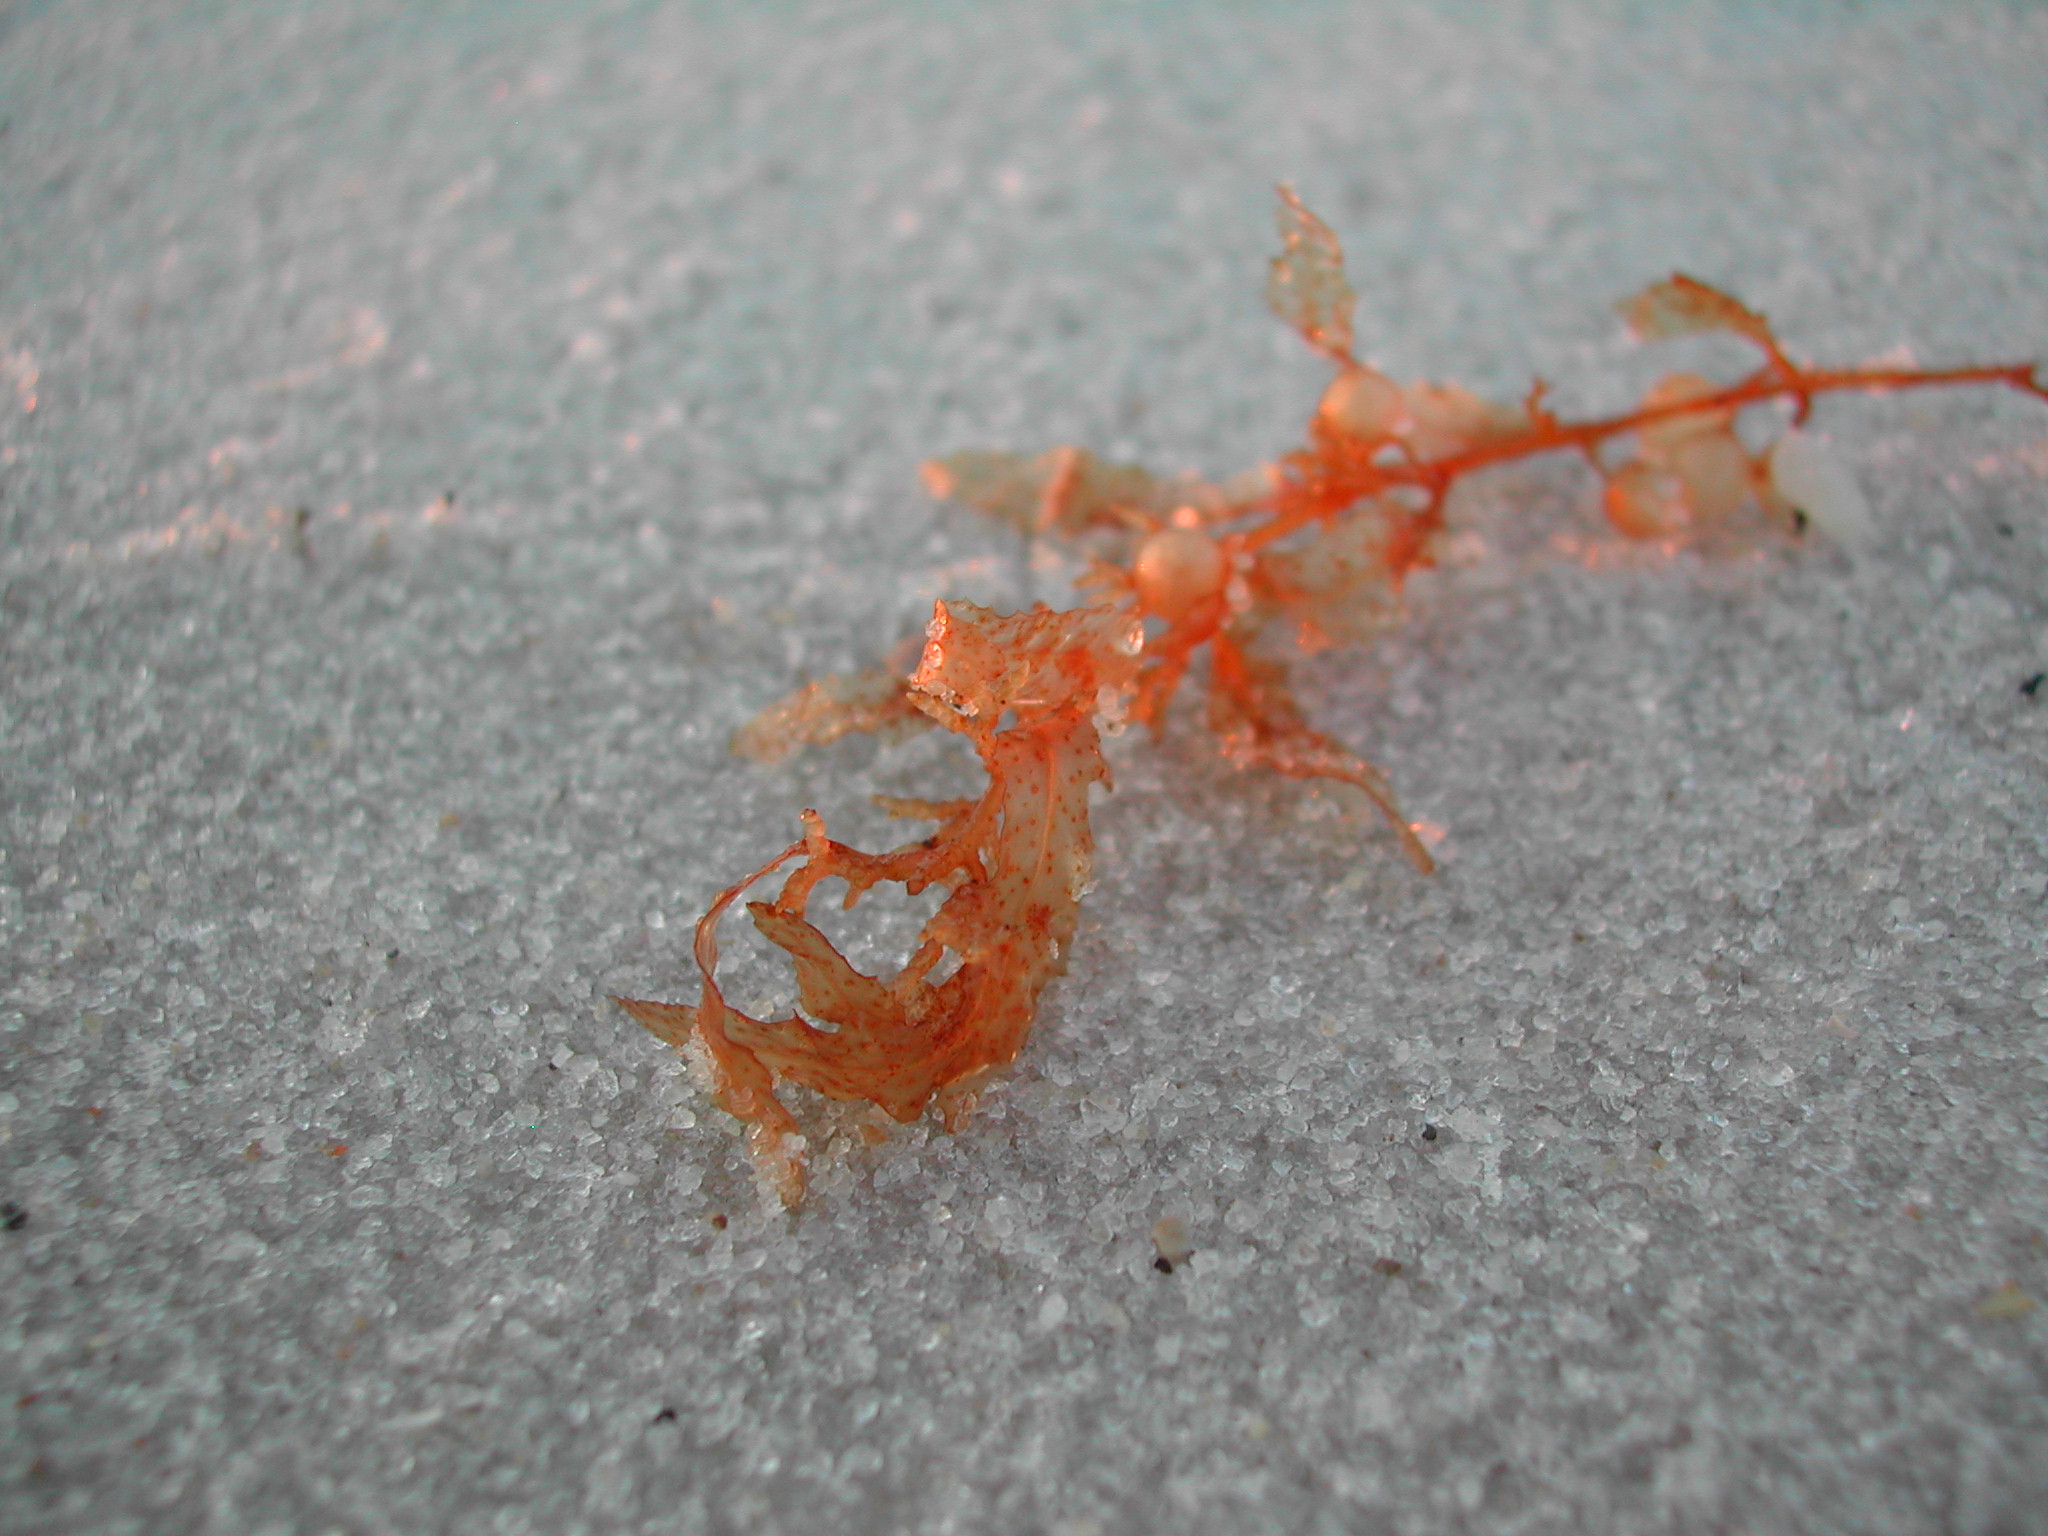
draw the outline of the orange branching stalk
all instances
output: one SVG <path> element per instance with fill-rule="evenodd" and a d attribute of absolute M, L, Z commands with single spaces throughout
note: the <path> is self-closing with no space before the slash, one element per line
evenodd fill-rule
<path fill-rule="evenodd" d="M 1381 815 L 1419 871 L 1433 867 L 1379 768 L 1311 726 L 1290 691 L 1276 635 L 1307 651 L 1367 637 L 1398 620 L 1404 578 L 1433 561 L 1452 487 L 1482 469 L 1560 450 L 1579 454 L 1602 478 L 1604 513 L 1622 535 L 1721 553 L 1803 533 L 1810 523 L 1851 542 L 1868 522 L 1856 485 L 1799 429 L 1820 394 L 1974 384 L 2006 386 L 2048 401 L 2032 366 L 1811 368 L 1793 361 L 1764 317 L 1706 283 L 1675 273 L 1618 306 L 1641 340 L 1719 331 L 1759 350 L 1759 365 L 1730 383 L 1670 373 L 1630 412 L 1573 422 L 1551 412 L 1541 380 L 1516 404 L 1491 403 L 1455 385 L 1397 383 L 1353 355 L 1353 296 L 1336 236 L 1284 186 L 1267 298 L 1277 314 L 1336 367 L 1299 448 L 1229 485 L 1158 476 L 1065 446 L 1034 455 L 972 449 L 924 465 L 927 488 L 1037 534 L 1075 540 L 1092 558 L 1083 582 L 1096 606 L 1004 616 L 964 604 L 938 604 L 918 669 L 906 680 L 884 671 L 812 683 L 741 729 L 734 748 L 761 759 L 848 733 L 936 722 L 969 738 L 990 776 L 980 801 L 883 803 L 894 813 L 937 821 L 934 836 L 879 855 L 832 842 L 816 812 L 804 812 L 805 837 L 716 899 L 695 931 L 702 992 L 696 1007 L 620 1000 L 650 1030 L 703 1062 L 719 1103 L 748 1124 L 756 1162 L 789 1203 L 801 1194 L 803 1139 L 775 1088 L 782 1079 L 910 1121 L 935 1101 L 950 1128 L 986 1082 L 1021 1050 L 1042 987 L 1060 971 L 1089 865 L 1088 787 L 1106 779 L 1095 721 L 1128 715 L 1160 733 L 1179 685 L 1193 675 L 1207 688 L 1207 722 L 1231 762 L 1354 786 Z M 949 891 L 905 966 L 888 980 L 857 973 L 804 917 L 812 889 L 833 875 L 846 880 L 848 904 L 880 882 Z M 794 962 L 801 1015 L 765 1022 L 733 1010 L 716 985 L 718 920 L 754 883 L 799 858 L 774 901 L 748 903 L 757 928 Z M 1775 403 L 1789 422 L 1762 451 L 1737 434 L 1738 417 Z"/>

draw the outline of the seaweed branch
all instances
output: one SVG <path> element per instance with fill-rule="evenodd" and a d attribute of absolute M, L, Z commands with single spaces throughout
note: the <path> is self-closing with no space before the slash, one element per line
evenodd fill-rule
<path fill-rule="evenodd" d="M 950 1129 L 1023 1046 L 1044 985 L 1063 969 L 1091 859 L 1088 790 L 1108 780 L 1097 723 L 1131 717 L 1159 733 L 1178 688 L 1198 677 L 1218 749 L 1236 765 L 1350 785 L 1385 822 L 1418 871 L 1433 865 L 1379 768 L 1311 725 L 1290 691 L 1276 636 L 1307 650 L 1367 638 L 1399 620 L 1404 580 L 1434 560 L 1452 487 L 1490 467 L 1552 453 L 1575 453 L 1600 475 L 1605 516 L 1622 535 L 1721 554 L 1819 531 L 1845 543 L 1863 537 L 1870 517 L 1853 479 L 1801 429 L 1819 395 L 1973 385 L 2006 387 L 2048 402 L 2033 365 L 1812 367 L 1794 361 L 1765 317 L 1703 281 L 1675 273 L 1617 306 L 1641 340 L 1723 332 L 1762 354 L 1752 371 L 1720 384 L 1690 372 L 1664 375 L 1632 411 L 1575 421 L 1553 414 L 1541 379 L 1516 403 L 1489 402 L 1455 385 L 1396 382 L 1354 356 L 1353 295 L 1336 235 L 1283 186 L 1268 303 L 1335 370 L 1298 448 L 1224 486 L 1105 462 L 1071 445 L 1031 454 L 970 449 L 924 465 L 926 488 L 1038 535 L 1074 540 L 1090 557 L 1091 607 L 1004 615 L 963 603 L 937 604 L 917 670 L 814 681 L 740 730 L 734 749 L 759 760 L 846 734 L 936 724 L 968 739 L 989 775 L 979 800 L 883 802 L 893 814 L 936 822 L 933 835 L 875 855 L 832 840 L 816 811 L 803 812 L 804 837 L 716 897 L 695 930 L 701 993 L 695 1006 L 618 999 L 633 1017 L 701 1065 L 717 1102 L 747 1125 L 755 1163 L 787 1204 L 802 1196 L 805 1141 L 777 1086 L 793 1082 L 836 1100 L 864 1100 L 907 1122 L 935 1104 Z M 846 881 L 848 906 L 879 883 L 948 892 L 905 964 L 886 979 L 855 971 L 806 916 L 815 887 L 832 876 Z M 732 1008 L 717 984 L 718 924 L 738 899 L 795 860 L 776 896 L 746 903 L 758 931 L 791 959 L 799 1011 L 766 1021 Z M 1737 435 L 1737 419 L 1775 404 L 1781 429 L 1764 450 Z"/>

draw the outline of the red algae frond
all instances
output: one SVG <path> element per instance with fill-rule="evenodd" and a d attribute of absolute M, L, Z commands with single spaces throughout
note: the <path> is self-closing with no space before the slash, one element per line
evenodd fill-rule
<path fill-rule="evenodd" d="M 1267 298 L 1273 311 L 1315 348 L 1340 364 L 1350 364 L 1355 297 L 1346 278 L 1342 249 L 1333 231 L 1305 206 L 1290 186 L 1279 187 L 1278 229 L 1283 243 L 1282 252 L 1271 261 Z"/>
<path fill-rule="evenodd" d="M 1108 780 L 1097 724 L 1129 716 L 1160 732 L 1179 686 L 1194 676 L 1207 691 L 1206 725 L 1233 764 L 1350 785 L 1384 819 L 1407 858 L 1425 874 L 1433 861 L 1378 767 L 1311 725 L 1289 689 L 1279 639 L 1308 651 L 1365 638 L 1399 620 L 1404 578 L 1433 562 L 1453 485 L 1494 466 L 1558 451 L 1578 455 L 1601 476 L 1606 517 L 1622 536 L 1725 552 L 1801 535 L 1809 524 L 1846 543 L 1861 538 L 1870 518 L 1853 480 L 1798 429 L 1821 394 L 1964 385 L 2000 385 L 2048 401 L 2032 366 L 1813 368 L 1794 362 L 1762 315 L 1700 280 L 1674 273 L 1618 306 L 1641 340 L 1720 331 L 1757 349 L 1761 362 L 1731 382 L 1668 374 L 1629 413 L 1571 422 L 1552 413 L 1540 380 L 1519 403 L 1490 402 L 1454 384 L 1396 382 L 1353 357 L 1353 296 L 1336 235 L 1284 186 L 1267 297 L 1276 314 L 1337 368 L 1297 450 L 1223 486 L 1106 462 L 1081 449 L 958 452 L 923 466 L 926 488 L 1037 535 L 1076 540 L 1093 561 L 1082 582 L 1097 606 L 1005 615 L 964 603 L 937 604 L 918 666 L 908 678 L 881 671 L 814 682 L 741 728 L 734 750 L 761 760 L 849 733 L 938 725 L 967 739 L 989 775 L 979 800 L 882 802 L 893 814 L 937 823 L 932 835 L 880 854 L 832 841 L 820 815 L 803 812 L 804 836 L 717 897 L 696 927 L 697 1004 L 617 1000 L 632 1016 L 703 1066 L 718 1103 L 746 1124 L 757 1168 L 787 1204 L 803 1193 L 805 1140 L 778 1088 L 790 1082 L 909 1121 L 935 1105 L 950 1129 L 1024 1045 L 1043 987 L 1063 969 L 1092 858 L 1088 790 Z M 905 963 L 887 978 L 857 972 L 806 917 L 812 891 L 833 876 L 846 881 L 848 906 L 879 883 L 948 893 Z M 729 1005 L 716 981 L 719 921 L 751 887 L 792 863 L 775 898 L 746 904 L 758 931 L 790 958 L 799 1010 L 780 1020 L 754 1019 Z M 1775 404 L 1793 423 L 1760 452 L 1736 434 L 1742 413 Z"/>
<path fill-rule="evenodd" d="M 980 1088 L 1023 1048 L 1042 987 L 1062 970 L 1091 866 L 1088 787 L 1107 780 L 1095 720 L 1118 707 L 1134 678 L 1143 635 L 1131 618 L 1104 609 L 1000 615 L 971 605 L 940 603 L 922 659 L 905 692 L 916 707 L 972 742 L 988 772 L 989 786 L 979 801 L 890 803 L 889 810 L 940 824 L 932 836 L 877 855 L 833 841 L 816 812 L 804 812 L 805 837 L 718 897 L 697 927 L 695 953 L 703 984 L 696 1007 L 621 999 L 621 1006 L 668 1042 L 700 1055 L 720 1105 L 749 1125 L 751 1150 L 767 1181 L 791 1205 L 803 1193 L 803 1140 L 775 1085 L 785 1079 L 837 1100 L 868 1100 L 899 1121 L 914 1120 L 935 1102 L 950 1127 L 969 1111 Z M 843 878 L 849 906 L 876 884 L 897 883 L 913 894 L 937 885 L 949 892 L 905 965 L 886 979 L 857 972 L 807 919 L 807 903 L 820 880 Z M 800 1013 L 776 1020 L 755 1019 L 730 1006 L 717 984 L 717 926 L 727 909 L 755 883 L 799 858 L 773 900 L 747 903 L 756 928 L 795 966 Z M 932 979 L 949 955 L 959 963 L 942 980 Z"/>
<path fill-rule="evenodd" d="M 821 746 L 855 732 L 883 734 L 919 728 L 930 722 L 915 706 L 905 679 L 885 670 L 874 669 L 848 677 L 835 676 L 815 681 L 750 720 L 733 735 L 732 752 L 762 762 L 775 761 L 804 746 Z"/>

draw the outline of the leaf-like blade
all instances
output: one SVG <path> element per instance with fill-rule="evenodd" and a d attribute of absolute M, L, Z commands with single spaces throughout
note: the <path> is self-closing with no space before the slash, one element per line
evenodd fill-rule
<path fill-rule="evenodd" d="M 887 735 L 924 728 L 931 722 L 912 704 L 904 678 L 885 669 L 870 669 L 854 675 L 834 675 L 810 683 L 756 715 L 736 732 L 731 745 L 735 754 L 763 762 L 774 761 L 803 746 L 824 745 L 856 731 Z"/>
<path fill-rule="evenodd" d="M 1284 666 L 1251 656 L 1227 637 L 1220 635 L 1212 653 L 1213 684 L 1209 702 L 1210 723 L 1226 757 L 1241 767 L 1266 767 L 1295 778 L 1329 778 L 1354 785 L 1365 794 L 1395 833 L 1405 854 L 1421 873 L 1431 873 L 1435 863 L 1402 814 L 1386 775 L 1372 763 L 1310 727 L 1288 689 Z"/>
<path fill-rule="evenodd" d="M 955 501 L 1027 531 L 1036 531 L 1046 486 L 1045 456 L 1005 451 L 970 449 L 924 462 L 920 475 L 928 492 L 937 499 Z"/>
<path fill-rule="evenodd" d="M 1035 455 L 972 449 L 927 461 L 920 470 L 926 489 L 939 499 L 959 502 L 1010 524 L 1029 534 L 1052 533 L 1072 535 L 1092 526 L 1142 526 L 1170 514 L 1178 505 L 1214 501 L 1216 493 L 1196 480 L 1155 477 L 1140 466 L 1108 462 L 1080 448 L 1060 447 Z"/>
<path fill-rule="evenodd" d="M 1304 651 L 1312 652 L 1333 644 L 1362 639 L 1388 628 L 1399 615 L 1399 545 L 1395 535 L 1404 520 L 1401 508 L 1390 502 L 1371 500 L 1351 508 L 1317 527 L 1297 548 L 1268 552 L 1255 569 L 1254 589 L 1296 621 L 1298 642 Z"/>
<path fill-rule="evenodd" d="M 1275 314 L 1314 347 L 1342 365 L 1351 362 L 1355 297 L 1345 277 L 1342 249 L 1333 231 L 1305 206 L 1293 189 L 1284 184 L 1278 189 L 1280 200 L 1277 221 L 1284 248 L 1271 262 L 1267 291 L 1268 302 Z"/>
<path fill-rule="evenodd" d="M 1643 340 L 1660 340 L 1720 330 L 1745 338 L 1775 356 L 1779 351 L 1778 341 L 1765 318 L 1725 292 L 1678 272 L 1616 305 L 1634 335 Z"/>
<path fill-rule="evenodd" d="M 633 1018 L 664 1042 L 679 1050 L 686 1047 L 695 1028 L 696 1010 L 694 1006 L 615 997 L 616 1002 Z"/>
<path fill-rule="evenodd" d="M 762 902 L 749 903 L 750 914 L 762 935 L 791 955 L 797 979 L 799 1002 L 806 1012 L 836 1027 L 851 1029 L 902 1026 L 901 1012 L 884 983 L 854 969 L 817 928 L 805 920 Z"/>

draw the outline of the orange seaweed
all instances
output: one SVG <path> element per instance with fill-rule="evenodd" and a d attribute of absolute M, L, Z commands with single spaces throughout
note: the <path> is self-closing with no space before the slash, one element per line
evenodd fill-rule
<path fill-rule="evenodd" d="M 933 836 L 875 855 L 833 841 L 816 811 L 803 813 L 805 837 L 718 897 L 697 927 L 694 946 L 703 986 L 695 1008 L 619 998 L 622 1007 L 661 1038 L 698 1056 L 719 1104 L 748 1124 L 755 1163 L 787 1204 L 802 1194 L 804 1141 L 774 1085 L 784 1079 L 838 1100 L 869 1100 L 900 1121 L 914 1120 L 935 1102 L 949 1127 L 970 1109 L 982 1085 L 1022 1049 L 1044 984 L 1061 972 L 1091 868 L 1088 788 L 1109 779 L 1096 728 L 1097 713 L 1116 713 L 1135 673 L 1143 635 L 1131 619 L 1106 609 L 1002 615 L 967 604 L 938 604 L 920 664 L 904 691 L 916 708 L 973 744 L 989 775 L 979 801 L 885 801 L 891 813 L 939 823 Z M 819 881 L 843 878 L 849 907 L 876 884 L 897 883 L 913 895 L 936 885 L 948 891 L 907 962 L 887 980 L 856 971 L 807 919 L 807 904 Z M 794 963 L 801 1012 L 774 1021 L 753 1018 L 730 1006 L 716 983 L 718 920 L 747 889 L 792 859 L 800 859 L 773 900 L 748 903 L 755 926 Z M 949 957 L 958 964 L 936 980 Z"/>
<path fill-rule="evenodd" d="M 1720 331 L 1758 348 L 1762 362 L 1730 383 L 1669 374 L 1631 412 L 1570 422 L 1549 411 L 1540 379 L 1518 403 L 1489 402 L 1454 384 L 1399 384 L 1353 356 L 1353 295 L 1335 234 L 1282 186 L 1279 254 L 1268 278 L 1270 307 L 1338 370 L 1310 420 L 1305 445 L 1224 486 L 1107 463 L 1074 446 L 1027 454 L 970 449 L 924 465 L 926 488 L 1037 534 L 1080 540 L 1093 561 L 1082 581 L 1096 607 L 1006 615 L 964 604 L 938 604 L 916 672 L 819 680 L 761 714 L 735 737 L 735 750 L 760 760 L 851 732 L 936 723 L 969 739 L 989 775 L 979 800 L 883 802 L 893 814 L 937 822 L 933 835 L 877 855 L 833 841 L 815 811 L 803 812 L 804 836 L 716 898 L 695 931 L 701 994 L 695 1006 L 617 999 L 636 1020 L 702 1064 L 717 1102 L 747 1124 L 755 1163 L 787 1204 L 801 1198 L 805 1141 L 776 1086 L 788 1081 L 910 1121 L 935 1103 L 950 1129 L 1022 1047 L 1044 985 L 1062 969 L 1091 857 L 1087 791 L 1107 778 L 1096 721 L 1129 715 L 1159 732 L 1179 685 L 1197 675 L 1208 692 L 1207 723 L 1232 763 L 1352 785 L 1385 820 L 1418 870 L 1433 867 L 1378 767 L 1308 724 L 1270 641 L 1286 633 L 1304 650 L 1362 638 L 1398 619 L 1403 579 L 1432 562 L 1452 486 L 1489 467 L 1553 452 L 1576 452 L 1602 476 L 1604 511 L 1620 534 L 1721 551 L 1802 533 L 1809 519 L 1845 529 L 1861 509 L 1801 507 L 1799 497 L 1854 494 L 1797 432 L 1758 452 L 1735 434 L 1741 413 L 1777 401 L 1797 426 L 1820 394 L 1974 384 L 2007 386 L 2048 402 L 2031 366 L 1811 368 L 1793 361 L 1764 317 L 1704 282 L 1676 273 L 1617 306 L 1642 340 Z M 812 891 L 829 877 L 845 879 L 849 906 L 878 883 L 948 892 L 906 963 L 888 979 L 857 972 L 805 916 Z M 756 928 L 794 964 L 800 1010 L 781 1020 L 757 1020 L 731 1007 L 717 985 L 718 923 L 737 899 L 794 859 L 776 897 L 747 903 Z"/>

